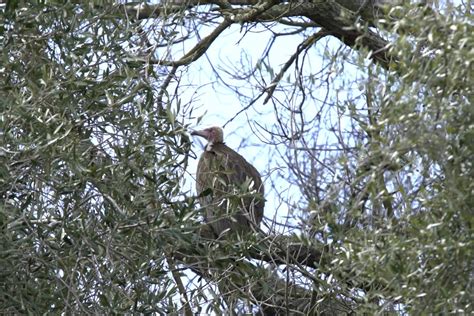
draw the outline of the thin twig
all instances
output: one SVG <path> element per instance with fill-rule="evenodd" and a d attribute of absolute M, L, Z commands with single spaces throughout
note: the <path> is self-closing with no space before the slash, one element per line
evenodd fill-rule
<path fill-rule="evenodd" d="M 163 109 L 163 97 L 165 92 L 171 81 L 174 77 L 178 68 L 178 66 L 176 65 L 174 66 L 173 66 L 163 83 L 160 88 L 160 91 L 157 97 L 157 103 L 160 109 Z"/>
<path fill-rule="evenodd" d="M 178 273 L 178 270 L 176 269 L 174 261 L 171 256 L 167 255 L 167 259 L 170 270 L 177 287 L 181 295 L 184 302 L 183 304 L 184 314 L 186 316 L 193 316 L 189 299 L 187 295 L 186 290 L 183 283 L 182 282 L 181 277 Z"/>
<path fill-rule="evenodd" d="M 207 50 L 215 39 L 228 27 L 234 23 L 229 17 L 225 17 L 223 22 L 216 27 L 209 35 L 204 38 L 182 57 L 177 61 L 166 61 L 160 60 L 150 61 L 153 63 L 165 66 L 179 66 L 188 65 L 200 58 Z"/>
<path fill-rule="evenodd" d="M 327 30 L 322 29 L 307 38 L 298 46 L 296 51 L 283 66 L 280 71 L 265 90 L 268 94 L 263 103 L 266 104 L 272 96 L 279 82 L 283 77 L 285 73 L 294 62 L 297 58 L 301 52 L 305 50 L 317 41 L 322 38 L 330 34 Z"/>

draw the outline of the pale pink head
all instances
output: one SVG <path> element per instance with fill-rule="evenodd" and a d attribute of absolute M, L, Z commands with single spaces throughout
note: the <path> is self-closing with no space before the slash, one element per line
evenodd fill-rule
<path fill-rule="evenodd" d="M 222 143 L 223 141 L 223 129 L 217 126 L 213 126 L 202 130 L 192 131 L 191 134 L 205 138 L 208 142 L 213 144 L 218 143 Z"/>

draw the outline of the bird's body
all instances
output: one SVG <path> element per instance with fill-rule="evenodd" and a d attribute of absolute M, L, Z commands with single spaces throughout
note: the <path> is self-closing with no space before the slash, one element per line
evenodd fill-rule
<path fill-rule="evenodd" d="M 199 160 L 196 178 L 196 186 L 197 192 L 200 196 L 200 204 L 205 210 L 206 221 L 210 224 L 215 234 L 219 236 L 225 231 L 229 231 L 242 233 L 251 231 L 257 227 L 263 218 L 264 200 L 264 187 L 259 173 L 246 159 L 225 144 L 222 138 L 222 130 L 216 126 L 202 131 L 194 132 L 192 134 L 205 137 L 209 142 Z M 217 129 L 218 138 L 212 137 L 212 129 Z"/>

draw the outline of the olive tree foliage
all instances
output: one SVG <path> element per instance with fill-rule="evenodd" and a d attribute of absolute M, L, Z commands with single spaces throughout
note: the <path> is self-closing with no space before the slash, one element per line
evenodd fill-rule
<path fill-rule="evenodd" d="M 164 255 L 179 232 L 179 239 L 187 238 L 184 233 L 193 223 L 183 219 L 192 212 L 193 198 L 180 189 L 180 180 L 184 173 L 190 144 L 182 118 L 175 117 L 180 108 L 170 109 L 171 96 L 162 97 L 160 85 L 166 78 L 167 70 L 149 67 L 128 61 L 129 54 L 141 54 L 144 49 L 138 25 L 132 25 L 115 9 L 95 8 L 71 4 L 51 5 L 25 3 L 15 8 L 8 8 L 2 14 L 1 93 L 1 206 L 0 210 L 1 240 L 0 278 L 1 292 L 1 313 L 24 313 L 41 314 L 46 312 L 89 313 L 172 311 L 178 307 L 169 297 L 176 291 Z"/>
<path fill-rule="evenodd" d="M 7 2 L 2 11 L 0 182 L 0 311 L 8 313 L 102 313 L 147 312 L 191 314 L 196 313 L 329 314 L 391 312 L 467 312 L 472 310 L 473 276 L 474 175 L 473 38 L 472 3 L 386 1 L 190 1 L 172 0 L 156 4 Z M 290 211 L 282 230 L 274 210 L 265 209 L 267 231 L 237 240 L 211 240 L 206 232 L 199 206 L 185 182 L 189 157 L 193 155 L 187 129 L 200 121 L 194 114 L 195 102 L 180 96 L 191 88 L 183 81 L 197 63 L 215 50 L 220 37 L 238 25 L 242 42 L 255 31 L 269 39 L 264 52 L 242 52 L 242 59 L 232 61 L 212 60 L 215 83 L 235 93 L 242 105 L 234 105 L 235 119 L 253 111 L 267 115 L 249 115 L 248 123 L 269 155 L 266 176 L 267 196 Z M 274 57 L 282 54 L 277 45 L 281 39 L 293 44 L 284 63 L 274 64 Z M 279 181 L 286 181 L 293 194 L 287 194 Z"/>

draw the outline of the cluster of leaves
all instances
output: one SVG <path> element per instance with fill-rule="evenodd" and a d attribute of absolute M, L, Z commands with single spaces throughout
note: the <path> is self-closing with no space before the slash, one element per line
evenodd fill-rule
<path fill-rule="evenodd" d="M 180 184 L 186 164 L 190 144 L 183 125 L 177 122 L 170 108 L 156 102 L 157 91 L 145 78 L 142 65 L 127 63 L 128 54 L 137 38 L 137 24 L 118 19 L 104 8 L 97 9 L 69 4 L 50 6 L 31 3 L 9 11 L 3 16 L 2 27 L 0 122 L 0 263 L 0 313 L 24 313 L 41 314 L 46 312 L 85 313 L 125 312 L 131 310 L 165 312 L 174 308 L 175 302 L 163 299 L 175 290 L 166 272 L 168 268 L 162 252 L 176 238 L 178 225 L 193 207 L 193 201 L 181 193 Z M 158 83 L 161 79 L 159 74 L 152 74 Z"/>
<path fill-rule="evenodd" d="M 337 253 L 333 263 L 340 265 L 335 271 L 328 269 L 327 273 L 340 274 L 339 278 L 361 288 L 368 285 L 360 298 L 364 303 L 358 305 L 361 311 L 399 310 L 413 312 L 464 312 L 472 310 L 474 247 L 474 199 L 474 167 L 472 161 L 474 154 L 474 114 L 472 100 L 474 92 L 472 19 L 460 8 L 449 10 L 441 15 L 430 10 L 418 11 L 408 8 L 399 9 L 404 17 L 395 23 L 394 29 L 400 31 L 390 51 L 396 59 L 395 71 L 388 72 L 377 67 L 368 67 L 362 106 L 360 100 L 346 103 L 352 125 L 342 127 L 350 135 L 345 146 L 340 146 L 340 152 L 325 157 L 326 161 L 317 172 L 319 178 L 313 178 L 321 185 L 318 191 L 308 185 L 306 198 L 309 211 L 313 209 L 310 227 L 331 244 Z M 332 168 L 345 175 L 326 182 L 317 180 L 333 174 Z M 317 166 L 319 162 L 307 155 L 302 161 L 307 166 L 308 160 Z M 400 25 L 411 25 L 409 34 L 399 30 Z M 349 297 L 358 298 L 358 294 L 349 293 Z M 308 167 L 292 167 L 298 171 Z M 321 220 L 316 222 L 314 212 Z"/>

